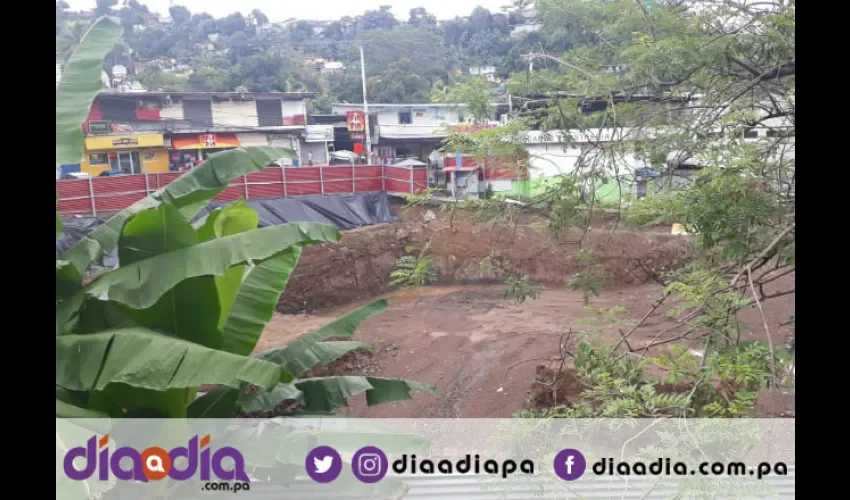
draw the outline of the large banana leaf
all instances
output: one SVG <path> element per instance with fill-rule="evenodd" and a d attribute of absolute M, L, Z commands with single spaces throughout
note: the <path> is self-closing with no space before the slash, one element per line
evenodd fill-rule
<path fill-rule="evenodd" d="M 56 295 L 57 299 L 63 299 L 71 296 L 80 290 L 81 286 L 81 276 L 70 262 L 62 260 L 56 260 Z"/>
<path fill-rule="evenodd" d="M 291 273 L 299 260 L 302 250 L 301 245 L 295 245 L 281 253 L 250 268 L 243 280 L 232 303 L 222 330 L 222 349 L 236 354 L 247 355 L 252 353 L 266 325 L 272 317 L 281 295 L 285 289 Z"/>
<path fill-rule="evenodd" d="M 56 418 L 85 418 L 90 419 L 107 418 L 108 414 L 100 411 L 82 408 L 60 400 L 56 398 Z"/>
<path fill-rule="evenodd" d="M 301 376 L 316 365 L 324 365 L 337 359 L 345 353 L 355 349 L 372 347 L 367 344 L 349 341 L 335 342 L 320 342 L 324 340 L 333 337 L 349 338 L 363 321 L 385 310 L 387 306 L 387 300 L 378 300 L 360 308 L 314 331 L 303 336 L 287 346 L 266 351 L 257 355 L 259 358 L 279 364 L 286 372 Z"/>
<path fill-rule="evenodd" d="M 368 406 L 411 399 L 410 391 L 422 391 L 435 392 L 435 387 L 413 381 L 375 377 L 353 376 L 339 376 L 337 377 L 321 377 L 296 380 L 294 384 L 303 394 L 303 405 L 306 410 L 313 411 L 331 411 L 347 406 L 346 400 L 358 394 L 365 392 Z"/>
<path fill-rule="evenodd" d="M 223 387 L 210 392 L 199 398 L 190 406 L 189 415 L 193 418 L 228 418 L 235 414 L 235 409 L 230 410 L 227 405 L 236 400 L 240 409 L 252 412 L 272 410 L 278 407 L 283 401 L 300 401 L 300 411 L 310 414 L 331 414 L 334 410 L 347 406 L 347 399 L 366 391 L 368 406 L 411 399 L 410 392 L 415 391 L 435 392 L 435 387 L 413 381 L 375 377 L 353 376 L 328 377 L 298 379 L 290 383 L 281 383 L 268 390 L 240 394 L 238 390 L 230 387 Z"/>
<path fill-rule="evenodd" d="M 183 280 L 199 276 L 221 276 L 232 266 L 252 261 L 263 261 L 294 245 L 312 244 L 320 242 L 337 242 L 341 236 L 337 229 L 329 225 L 313 223 L 292 223 L 268 227 L 213 240 L 123 266 L 103 274 L 72 297 L 57 305 L 57 336 L 65 332 L 69 321 L 75 316 L 88 297 L 95 298 L 106 297 L 111 301 L 119 303 L 134 309 L 144 309 L 152 306 L 167 292 Z"/>
<path fill-rule="evenodd" d="M 259 222 L 259 217 L 256 211 L 243 200 L 238 200 L 223 209 L 213 223 L 213 232 L 216 239 L 257 229 Z M 232 266 L 223 276 L 214 276 L 220 307 L 219 319 L 216 326 L 217 330 L 222 329 L 228 317 L 229 312 L 242 282 L 246 265 Z"/>
<path fill-rule="evenodd" d="M 83 335 L 67 335 L 56 337 L 56 385 L 72 391 L 86 391 L 101 390 L 114 383 L 158 391 L 196 387 L 205 384 L 233 385 L 244 382 L 267 388 L 275 385 L 280 377 L 280 367 L 265 361 L 207 348 L 194 343 L 167 336 L 145 328 L 130 328 Z"/>
<path fill-rule="evenodd" d="M 83 156 L 83 139 L 82 124 L 85 120 L 95 97 L 103 88 L 101 77 L 101 70 L 105 56 L 111 51 L 122 35 L 122 27 L 107 18 L 101 18 L 91 26 L 74 52 L 63 72 L 61 80 L 56 90 L 56 166 L 67 163 L 78 163 Z"/>
<path fill-rule="evenodd" d="M 221 310 L 214 276 L 197 276 L 181 281 L 163 295 L 149 308 L 137 310 L 129 309 L 129 314 L 139 325 L 158 330 L 163 330 L 184 339 L 212 348 L 220 348 L 221 336 L 217 329 Z M 119 265 L 125 267 L 155 257 L 191 247 L 199 243 L 197 233 L 173 205 L 165 204 L 157 208 L 141 212 L 128 220 L 123 229 L 118 247 Z"/>
<path fill-rule="evenodd" d="M 199 166 L 176 179 L 165 187 L 120 212 L 93 230 L 64 253 L 60 258 L 71 262 L 82 275 L 91 263 L 105 252 L 110 252 L 116 247 L 122 227 L 128 218 L 146 209 L 155 208 L 166 201 L 178 208 L 186 219 L 190 220 L 235 178 L 252 172 L 261 170 L 267 165 L 283 156 L 295 154 L 290 150 L 266 147 L 246 147 L 215 153 Z"/>
<path fill-rule="evenodd" d="M 237 403 L 240 393 L 240 389 L 224 386 L 203 394 L 192 402 L 187 409 L 187 418 L 231 418 L 235 416 L 238 409 Z"/>

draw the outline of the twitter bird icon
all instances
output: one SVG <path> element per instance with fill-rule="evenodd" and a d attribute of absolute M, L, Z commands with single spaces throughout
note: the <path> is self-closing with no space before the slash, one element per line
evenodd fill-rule
<path fill-rule="evenodd" d="M 328 455 L 320 459 L 316 457 L 313 458 L 313 462 L 315 467 L 315 472 L 319 474 L 325 474 L 330 469 L 334 462 L 333 456 Z"/>
<path fill-rule="evenodd" d="M 307 455 L 305 462 L 305 468 L 308 475 L 315 481 L 319 483 L 328 483 L 334 480 L 340 475 L 342 468 L 342 460 L 340 454 L 334 449 L 328 446 L 318 446 L 310 451 Z"/>

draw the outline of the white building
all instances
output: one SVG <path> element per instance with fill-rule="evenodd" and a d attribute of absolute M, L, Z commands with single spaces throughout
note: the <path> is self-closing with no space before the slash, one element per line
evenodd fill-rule
<path fill-rule="evenodd" d="M 493 83 L 501 83 L 502 79 L 497 75 L 497 71 L 495 66 L 475 66 L 469 68 L 469 74 L 476 76 L 482 76 L 486 78 L 488 82 Z"/>
<path fill-rule="evenodd" d="M 450 126 L 471 123 L 471 116 L 465 111 L 466 105 L 453 103 L 393 104 L 369 103 L 373 149 L 379 157 L 394 158 L 417 158 L 426 162 L 431 153 L 448 135 Z M 344 115 L 349 111 L 363 111 L 363 104 L 336 104 L 332 106 L 332 114 Z M 494 125 L 501 123 L 499 118 L 507 112 L 507 104 L 493 104 L 493 113 L 489 121 Z"/>

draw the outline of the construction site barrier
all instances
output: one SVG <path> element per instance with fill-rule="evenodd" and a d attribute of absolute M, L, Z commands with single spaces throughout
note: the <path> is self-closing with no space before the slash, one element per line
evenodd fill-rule
<path fill-rule="evenodd" d="M 427 189 L 427 169 L 371 165 L 292 167 L 280 168 L 272 167 L 235 178 L 214 200 L 267 199 L 287 197 L 346 194 L 386 191 L 391 194 L 405 194 L 421 192 Z M 183 173 L 172 172 L 164 173 L 151 173 L 55 181 L 59 199 L 57 209 L 60 214 L 68 216 L 78 215 L 95 217 L 120 211 L 167 185 Z"/>

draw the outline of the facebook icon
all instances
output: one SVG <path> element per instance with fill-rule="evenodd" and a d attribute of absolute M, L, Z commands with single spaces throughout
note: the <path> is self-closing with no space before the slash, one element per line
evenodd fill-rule
<path fill-rule="evenodd" d="M 557 476 L 566 481 L 572 481 L 577 479 L 583 475 L 586 469 L 586 460 L 582 453 L 574 449 L 563 449 L 555 456 L 554 463 L 554 470 Z"/>

